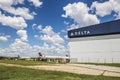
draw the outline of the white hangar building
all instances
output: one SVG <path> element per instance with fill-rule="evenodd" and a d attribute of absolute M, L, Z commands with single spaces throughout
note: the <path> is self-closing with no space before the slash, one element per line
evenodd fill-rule
<path fill-rule="evenodd" d="M 99 63 L 120 63 L 120 20 L 116 20 L 114 21 L 108 22 L 100 24 L 84 27 L 72 30 L 69 30 L 68 32 L 68 36 L 70 40 L 69 47 L 70 45 L 70 54 L 71 62 L 86 62 L 90 63 L 88 62 Z"/>

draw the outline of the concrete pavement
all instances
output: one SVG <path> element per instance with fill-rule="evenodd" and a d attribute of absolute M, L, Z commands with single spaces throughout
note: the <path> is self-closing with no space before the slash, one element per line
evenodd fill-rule
<path fill-rule="evenodd" d="M 80 67 L 89 68 L 90 69 L 104 71 L 100 74 L 102 75 L 107 76 L 116 76 L 120 77 L 120 67 L 116 67 L 108 66 L 99 65 L 85 64 L 67 64 L 71 66 L 76 66 Z"/>

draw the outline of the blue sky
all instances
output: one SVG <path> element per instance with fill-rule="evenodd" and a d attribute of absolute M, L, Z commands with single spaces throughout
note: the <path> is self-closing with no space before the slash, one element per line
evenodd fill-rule
<path fill-rule="evenodd" d="M 63 56 L 69 53 L 69 40 L 67 37 L 67 30 L 83 27 L 87 26 L 101 23 L 110 21 L 115 20 L 120 18 L 120 1 L 118 0 L 1 0 L 0 3 L 0 56 L 17 56 L 18 54 L 22 56 L 37 56 L 37 52 L 41 52 L 45 55 L 59 55 Z"/>

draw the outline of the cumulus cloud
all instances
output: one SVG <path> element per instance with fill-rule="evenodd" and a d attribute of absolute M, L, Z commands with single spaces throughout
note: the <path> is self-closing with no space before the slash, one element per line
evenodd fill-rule
<path fill-rule="evenodd" d="M 57 43 L 63 43 L 63 39 L 58 35 L 57 34 L 53 36 L 47 35 L 42 35 L 40 36 L 41 40 L 45 41 L 49 43 L 53 43 L 53 44 L 57 45 Z"/>
<path fill-rule="evenodd" d="M 22 7 L 17 7 L 19 8 L 12 7 L 12 5 L 23 4 L 24 2 L 24 0 L 1 0 L 0 3 L 0 8 L 5 11 L 7 12 L 15 15 L 20 16 L 26 19 L 33 19 L 34 17 L 34 15 L 32 14 L 30 14 L 30 12 L 28 8 Z"/>
<path fill-rule="evenodd" d="M 70 23 L 65 21 L 64 20 L 64 24 L 68 25 Z M 65 16 L 63 15 L 62 15 L 63 17 Z"/>
<path fill-rule="evenodd" d="M 53 28 L 51 26 L 47 26 L 41 31 L 44 33 L 48 35 L 53 35 L 54 33 Z"/>
<path fill-rule="evenodd" d="M 39 35 L 34 35 L 34 37 L 39 39 L 43 41 L 44 43 L 42 48 L 46 50 L 45 51 L 43 50 L 42 49 L 43 53 L 44 53 L 48 55 L 64 55 L 68 53 L 67 51 L 68 49 L 63 45 L 65 44 L 64 40 L 58 33 L 54 32 L 52 27 L 50 26 L 46 26 L 46 27 L 41 29 L 41 34 Z"/>
<path fill-rule="evenodd" d="M 32 29 L 35 30 L 41 31 L 42 29 L 42 25 L 38 25 L 34 23 L 33 25 L 32 23 Z"/>
<path fill-rule="evenodd" d="M 37 28 L 38 30 L 42 30 L 42 25 L 38 25 Z"/>
<path fill-rule="evenodd" d="M 96 15 L 90 14 L 89 15 L 89 10 L 90 10 L 88 6 L 87 5 L 87 4 L 81 2 L 75 3 L 71 4 L 71 3 L 64 7 L 63 8 L 64 12 L 65 10 L 65 14 L 62 14 L 62 17 L 69 18 L 73 19 L 75 23 L 71 25 L 75 25 L 77 27 L 75 28 L 80 27 L 84 27 L 89 25 L 98 24 L 99 22 L 99 21 Z M 75 24 L 76 22 L 77 24 L 78 25 Z"/>
<path fill-rule="evenodd" d="M 24 4 L 24 0 L 13 0 L 14 4 Z M 8 1 L 9 0 L 7 0 L 7 1 Z"/>
<path fill-rule="evenodd" d="M 13 14 L 14 15 L 21 15 L 19 17 L 13 16 L 15 17 L 7 16 L 4 14 L 3 15 L 0 11 L 0 22 L 4 25 L 9 26 L 15 29 L 23 29 L 27 27 L 27 25 L 24 19 L 24 18 L 28 19 L 29 17 L 29 19 L 33 17 L 29 14 L 29 10 L 26 8 L 16 8 L 16 10 L 13 6 L 12 8 L 12 5 L 21 4 L 25 3 L 24 2 L 24 0 L 0 0 L 0 9 L 1 9 L 8 12 L 9 13 Z"/>
<path fill-rule="evenodd" d="M 33 23 L 35 24 L 32 24 L 32 29 L 34 30 L 37 24 Z"/>
<path fill-rule="evenodd" d="M 67 34 L 66 36 L 65 34 L 64 38 L 68 40 L 69 39 Z"/>
<path fill-rule="evenodd" d="M 0 36 L 0 41 L 8 41 L 8 39 L 12 36 L 8 35 L 3 35 L 5 36 Z"/>
<path fill-rule="evenodd" d="M 5 56 L 18 57 L 16 56 L 20 55 L 20 57 L 38 57 L 38 52 L 41 51 L 42 51 L 42 47 L 35 45 L 37 46 L 32 46 L 28 43 L 23 41 L 20 39 L 15 39 L 15 40 L 8 48 L 0 49 L 0 56 Z"/>
<path fill-rule="evenodd" d="M 34 35 L 35 38 L 39 38 L 39 35 Z"/>
<path fill-rule="evenodd" d="M 29 47 L 29 44 L 26 42 L 24 42 L 20 39 L 16 39 L 15 42 L 10 45 L 10 47 L 13 51 L 24 52 L 22 51 Z"/>
<path fill-rule="evenodd" d="M 120 17 L 120 0 L 110 0 L 108 1 L 107 1 L 103 3 L 97 2 L 98 1 L 93 2 L 91 7 L 92 11 L 94 8 L 96 11 L 96 15 L 100 16 L 101 17 L 105 17 L 103 16 L 109 15 L 113 12 L 115 12 L 116 18 L 117 19 L 119 19 Z"/>
<path fill-rule="evenodd" d="M 92 25 L 100 23 L 100 19 L 99 21 L 98 16 L 101 17 L 105 17 L 103 16 L 111 15 L 112 13 L 113 17 L 116 17 L 116 19 L 120 19 L 120 0 L 108 0 L 110 1 L 102 2 L 102 3 L 97 1 L 93 2 L 91 6 L 90 7 L 86 6 L 88 5 L 82 2 L 72 3 L 71 5 L 71 3 L 64 7 L 63 8 L 64 12 L 65 10 L 65 14 L 62 14 L 62 17 L 66 18 L 70 18 L 74 20 L 74 23 L 69 26 L 68 30 L 75 29 L 81 27 Z M 90 13 L 90 11 L 92 12 L 94 13 Z M 113 13 L 114 11 L 114 15 Z"/>
<path fill-rule="evenodd" d="M 22 57 L 38 57 L 38 52 L 41 52 L 43 55 L 48 56 L 66 56 L 64 55 L 68 54 L 68 48 L 64 46 L 64 40 L 58 33 L 54 32 L 52 27 L 50 26 L 46 26 L 46 27 L 41 29 L 41 34 L 38 35 L 34 35 L 34 37 L 39 39 L 41 42 L 41 39 L 43 43 L 40 47 L 40 45 L 30 45 L 27 40 L 27 31 L 25 30 L 19 30 L 18 29 L 17 34 L 20 38 L 16 38 L 15 40 L 8 48 L 0 49 L 0 55 L 4 56 L 8 55 L 6 56 L 16 56 L 20 55 Z"/>
<path fill-rule="evenodd" d="M 13 4 L 15 4 L 19 2 L 16 0 L 0 0 L 0 7 L 5 6 L 9 7 Z M 22 1 L 24 0 L 20 0 Z M 17 2 L 16 3 L 16 1 L 17 1 Z"/>
<path fill-rule="evenodd" d="M 67 30 L 63 29 L 64 30 L 60 30 L 62 31 L 60 32 L 67 33 Z"/>
<path fill-rule="evenodd" d="M 25 30 L 18 30 L 17 33 L 22 41 L 28 41 L 27 36 L 28 38 L 27 34 L 27 31 Z"/>
<path fill-rule="evenodd" d="M 40 7 L 42 4 L 42 2 L 38 0 L 29 0 L 27 1 L 32 2 L 35 7 Z"/>
<path fill-rule="evenodd" d="M 54 32 L 52 27 L 51 26 L 47 26 L 42 30 L 42 34 L 43 33 L 45 34 L 40 36 L 41 40 L 55 44 L 65 43 L 64 42 L 64 41 L 58 34 Z"/>
<path fill-rule="evenodd" d="M 80 27 L 78 24 L 73 24 L 69 26 L 67 30 L 69 30 L 76 29 Z"/>
<path fill-rule="evenodd" d="M 14 42 L 10 44 L 8 48 L 6 48 L 0 49 L 0 55 L 7 56 L 18 56 L 18 54 L 21 56 L 33 57 L 38 56 L 37 53 L 38 55 L 38 51 L 46 50 L 44 48 L 44 46 L 41 46 L 43 47 L 37 45 L 33 46 L 31 46 L 28 42 L 28 37 L 27 32 L 28 31 L 24 30 L 27 26 L 27 24 L 25 20 L 30 20 L 34 18 L 34 15 L 38 15 L 33 11 L 34 12 L 30 12 L 29 8 L 25 7 L 21 7 L 17 6 L 19 4 L 24 6 L 25 5 L 24 2 L 26 0 L 0 0 L 0 8 L 2 11 L 0 11 L 0 22 L 3 26 L 4 25 L 8 26 L 17 30 L 16 34 L 20 37 L 18 38 L 16 38 Z M 40 7 L 42 4 L 42 2 L 38 0 L 27 0 L 33 3 L 35 7 Z M 0 36 L 0 41 L 6 41 L 11 37 L 8 35 L 3 35 L 5 34 L 1 35 Z M 40 29 L 40 25 L 38 28 Z M 5 12 L 2 12 L 3 10 Z M 32 25 L 35 26 L 35 25 L 36 24 Z M 7 16 L 6 14 L 7 12 Z M 17 7 L 14 7 L 15 6 Z"/>
<path fill-rule="evenodd" d="M 9 26 L 15 29 L 23 29 L 27 27 L 27 25 L 24 19 L 25 18 L 19 17 L 17 17 L 13 16 L 15 17 L 7 16 L 6 16 L 0 12 L 0 21 L 2 24 L 3 25 Z"/>
<path fill-rule="evenodd" d="M 34 14 L 35 15 L 37 14 L 34 12 L 30 12 L 29 8 L 23 7 L 14 7 L 15 4 L 15 6 L 19 4 L 24 5 L 24 0 L 0 0 L 0 9 L 4 10 L 3 11 L 8 13 L 9 14 L 15 15 L 13 16 L 15 17 L 11 16 L 6 16 L 5 14 L 1 13 L 1 10 L 0 13 L 0 22 L 4 25 L 6 25 L 16 29 L 25 29 L 23 28 L 27 27 L 27 23 L 26 23 L 25 19 L 30 20 L 34 18 Z M 41 6 L 42 4 L 43 3 L 38 0 L 27 0 L 33 2 L 33 4 L 36 4 L 36 6 Z"/>
<path fill-rule="evenodd" d="M 93 2 L 91 8 L 94 9 L 95 7 L 96 11 L 96 14 L 102 17 L 105 17 L 103 16 L 107 15 L 111 14 L 111 12 L 113 8 L 112 4 L 108 1 L 103 3 L 99 3 L 96 1 L 97 2 Z"/>
<path fill-rule="evenodd" d="M 12 14 L 23 17 L 24 18 L 29 20 L 34 18 L 34 15 L 32 13 L 31 15 L 29 9 L 24 7 L 22 8 L 16 8 L 16 9 L 12 7 L 7 8 L 9 7 L 5 7 L 2 9 Z"/>
<path fill-rule="evenodd" d="M 48 43 L 44 42 L 45 43 L 41 46 L 37 45 L 32 46 L 28 44 L 28 43 L 23 41 L 20 39 L 16 39 L 15 42 L 10 45 L 9 48 L 0 49 L 0 55 L 3 56 L 13 56 L 11 57 L 20 55 L 22 57 L 38 57 L 38 53 L 41 52 L 43 55 L 48 56 L 54 56 L 52 55 L 57 56 L 65 56 L 67 54 L 68 50 L 62 47 L 62 48 L 57 47 L 53 45 L 49 45 Z"/>
<path fill-rule="evenodd" d="M 22 57 L 33 57 L 31 56 L 35 57 L 35 53 L 33 51 L 32 46 L 31 46 L 26 42 L 25 42 L 20 39 L 15 39 L 15 42 L 13 43 L 7 48 L 0 50 L 3 52 L 1 53 L 3 56 L 7 56 L 5 55 L 10 56 L 16 56 L 20 55 Z"/>

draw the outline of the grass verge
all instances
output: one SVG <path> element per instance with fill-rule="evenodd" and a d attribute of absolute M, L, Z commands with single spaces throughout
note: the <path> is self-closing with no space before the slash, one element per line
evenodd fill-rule
<path fill-rule="evenodd" d="M 55 71 L 39 70 L 29 69 L 16 67 L 0 66 L 0 80 L 120 80 L 120 78 L 114 77 L 98 76 L 82 75 L 75 74 L 71 73 L 63 72 Z"/>
<path fill-rule="evenodd" d="M 0 60 L 0 63 L 15 64 L 27 66 L 42 65 L 49 65 L 56 64 L 51 62 L 47 62 L 35 61 L 29 61 L 25 60 L 27 61 L 23 60 Z"/>

